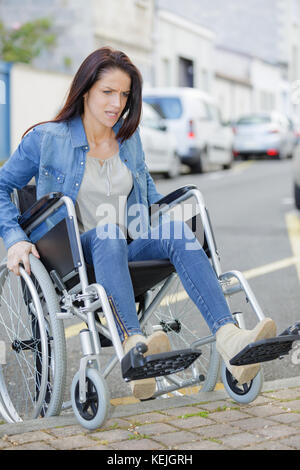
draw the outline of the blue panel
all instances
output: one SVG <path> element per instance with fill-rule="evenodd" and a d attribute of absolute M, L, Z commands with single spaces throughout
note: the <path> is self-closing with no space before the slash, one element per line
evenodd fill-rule
<path fill-rule="evenodd" d="M 7 159 L 10 155 L 10 75 L 11 63 L 0 62 L 0 161 Z"/>

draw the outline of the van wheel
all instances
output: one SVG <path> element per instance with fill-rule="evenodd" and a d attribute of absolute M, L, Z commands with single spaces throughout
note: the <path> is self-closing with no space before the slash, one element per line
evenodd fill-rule
<path fill-rule="evenodd" d="M 199 155 L 199 159 L 198 162 L 191 165 L 190 166 L 191 172 L 194 173 L 203 173 L 203 167 L 201 155 Z"/>
<path fill-rule="evenodd" d="M 294 194 L 295 204 L 296 208 L 300 210 L 300 186 L 298 186 L 295 182 L 294 184 Z"/>

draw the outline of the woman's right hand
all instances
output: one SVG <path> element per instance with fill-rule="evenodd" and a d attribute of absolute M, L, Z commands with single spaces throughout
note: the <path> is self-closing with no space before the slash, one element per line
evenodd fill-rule
<path fill-rule="evenodd" d="M 31 253 L 38 258 L 41 258 L 34 244 L 26 241 L 21 241 L 14 244 L 8 249 L 7 254 L 7 268 L 11 271 L 18 276 L 20 275 L 19 267 L 19 263 L 22 263 L 24 267 L 26 272 L 30 275 L 30 269 L 29 254 Z"/>

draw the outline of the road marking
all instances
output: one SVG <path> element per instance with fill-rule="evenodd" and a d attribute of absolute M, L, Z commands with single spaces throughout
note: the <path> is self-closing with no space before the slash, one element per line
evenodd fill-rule
<path fill-rule="evenodd" d="M 65 329 L 65 335 L 66 339 L 68 339 L 70 338 L 78 335 L 82 329 L 86 328 L 86 323 L 82 322 L 78 323 L 77 323 L 66 328 Z"/>
<path fill-rule="evenodd" d="M 249 167 L 249 166 L 253 165 L 255 161 L 253 160 L 249 160 L 247 161 L 243 161 L 245 162 L 238 163 L 233 166 L 231 170 L 233 172 L 239 172 L 243 171 Z"/>

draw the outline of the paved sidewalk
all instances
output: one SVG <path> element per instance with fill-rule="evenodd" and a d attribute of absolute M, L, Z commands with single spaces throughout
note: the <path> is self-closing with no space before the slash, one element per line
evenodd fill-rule
<path fill-rule="evenodd" d="M 104 426 L 94 431 L 88 431 L 79 425 L 71 411 L 66 411 L 58 417 L 36 420 L 24 423 L 0 425 L 0 450 L 107 450 L 113 452 L 117 450 L 129 450 L 134 454 L 138 450 L 152 450 L 158 452 L 162 450 L 251 450 L 300 450 L 300 377 L 289 379 L 265 383 L 262 393 L 254 402 L 248 405 L 240 405 L 233 402 L 223 390 L 180 397 L 153 400 L 141 403 L 116 406 L 112 406 L 111 416 Z"/>

